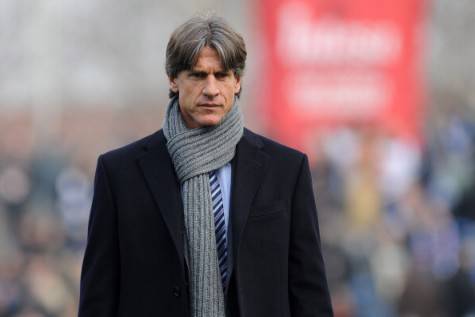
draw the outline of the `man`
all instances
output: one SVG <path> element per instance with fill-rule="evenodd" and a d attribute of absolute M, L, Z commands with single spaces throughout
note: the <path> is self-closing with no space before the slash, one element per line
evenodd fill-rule
<path fill-rule="evenodd" d="M 88 242 L 83 264 L 79 317 L 118 316 L 217 317 L 223 316 L 260 317 L 293 316 L 331 316 L 332 312 L 321 253 L 316 211 L 307 159 L 304 154 L 278 144 L 245 129 L 237 100 L 241 90 L 241 78 L 245 66 L 246 52 L 244 40 L 219 17 L 196 18 L 190 20 L 174 31 L 167 46 L 166 69 L 170 86 L 170 98 L 163 129 L 143 139 L 98 157 L 94 195 L 89 224 Z"/>

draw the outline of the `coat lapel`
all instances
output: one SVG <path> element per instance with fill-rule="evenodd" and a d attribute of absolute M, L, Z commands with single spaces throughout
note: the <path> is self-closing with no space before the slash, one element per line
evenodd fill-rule
<path fill-rule="evenodd" d="M 170 233 L 178 254 L 180 261 L 184 261 L 184 220 L 180 186 L 174 171 L 174 167 L 166 147 L 166 140 L 162 131 L 158 131 L 145 148 L 146 153 L 140 157 L 138 162 L 144 177 Z M 250 210 L 253 199 L 259 188 L 265 169 L 268 156 L 260 150 L 262 143 L 251 131 L 245 129 L 244 134 L 237 146 L 233 164 L 230 213 L 231 213 L 231 222 L 232 256 L 231 271 L 239 255 L 239 247 L 243 232 Z"/>
<path fill-rule="evenodd" d="M 259 188 L 266 165 L 268 156 L 260 150 L 262 143 L 253 133 L 246 129 L 243 137 L 237 145 L 235 159 L 234 157 L 231 196 L 231 206 L 230 211 L 231 215 L 232 237 L 232 268 L 239 255 L 239 247 L 243 232 L 250 210 L 251 205 L 256 193 Z"/>
<path fill-rule="evenodd" d="M 173 165 L 166 146 L 166 140 L 162 131 L 159 131 L 145 148 L 146 152 L 139 160 L 139 164 L 145 179 L 169 231 L 176 248 L 180 261 L 184 260 L 184 224 L 183 207 L 181 197 L 180 185 L 175 174 Z"/>

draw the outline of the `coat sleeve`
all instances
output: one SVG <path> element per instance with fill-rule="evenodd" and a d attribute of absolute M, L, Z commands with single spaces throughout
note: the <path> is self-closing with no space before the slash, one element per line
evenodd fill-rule
<path fill-rule="evenodd" d="M 333 316 L 331 302 L 327 284 L 325 271 L 321 248 L 316 207 L 314 197 L 310 172 L 307 157 L 303 157 L 292 201 L 291 232 L 291 237 L 289 255 L 289 296 L 291 312 L 291 317 L 302 317 Z"/>
<path fill-rule="evenodd" d="M 100 317 L 117 316 L 118 293 L 119 283 L 119 252 L 117 232 L 117 212 L 113 202 L 111 189 L 109 183 L 106 169 L 102 157 L 99 157 L 96 170 L 94 185 L 94 191 L 88 227 L 87 245 L 82 267 L 80 286 L 79 317 Z"/>

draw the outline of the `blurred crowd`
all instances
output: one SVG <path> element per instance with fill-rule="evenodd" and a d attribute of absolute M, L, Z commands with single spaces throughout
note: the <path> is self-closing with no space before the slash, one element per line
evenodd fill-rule
<path fill-rule="evenodd" d="M 450 112 L 433 120 L 427 130 L 423 146 L 405 144 L 386 135 L 382 135 L 368 128 L 343 129 L 325 139 L 318 148 L 317 155 L 321 160 L 315 165 L 313 174 L 320 216 L 320 224 L 326 262 L 336 316 L 475 316 L 475 124 L 468 116 Z"/>
<path fill-rule="evenodd" d="M 62 114 L 60 121 L 53 123 L 56 137 L 41 135 L 42 129 L 37 130 L 31 114 L 23 113 L 0 116 L 0 180 L 0 316 L 37 317 L 76 316 L 79 297 L 79 282 L 82 259 L 86 243 L 88 218 L 92 197 L 94 172 L 97 156 L 102 152 L 147 134 L 160 125 L 160 110 L 141 107 L 139 112 L 131 113 L 127 110 L 91 111 L 69 111 Z"/>
<path fill-rule="evenodd" d="M 326 134 L 317 142 L 314 153 L 309 153 L 314 159 L 312 164 L 322 240 L 329 282 L 336 316 L 474 316 L 475 309 L 475 122 L 465 115 L 449 113 L 433 121 L 428 129 L 422 146 L 407 144 L 366 127 L 348 127 Z M 42 317 L 75 316 L 77 312 L 80 270 L 86 240 L 89 211 L 92 196 L 95 161 L 99 153 L 152 131 L 160 126 L 160 120 L 135 120 L 129 133 L 119 132 L 120 123 L 134 121 L 129 113 L 108 123 L 109 113 L 95 120 L 104 124 L 93 124 L 87 115 L 80 123 L 68 122 L 63 126 L 71 133 L 78 127 L 75 137 L 61 132 L 62 139 L 39 146 L 31 140 L 31 130 L 21 120 L 9 126 L 0 137 L 0 316 Z M 83 138 L 86 133 L 93 133 L 96 137 Z"/>

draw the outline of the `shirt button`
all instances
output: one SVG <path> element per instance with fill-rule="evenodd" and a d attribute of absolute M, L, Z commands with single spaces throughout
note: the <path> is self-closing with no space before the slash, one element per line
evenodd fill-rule
<path fill-rule="evenodd" d="M 180 296 L 180 287 L 178 286 L 174 286 L 173 289 L 173 296 L 178 297 Z"/>

